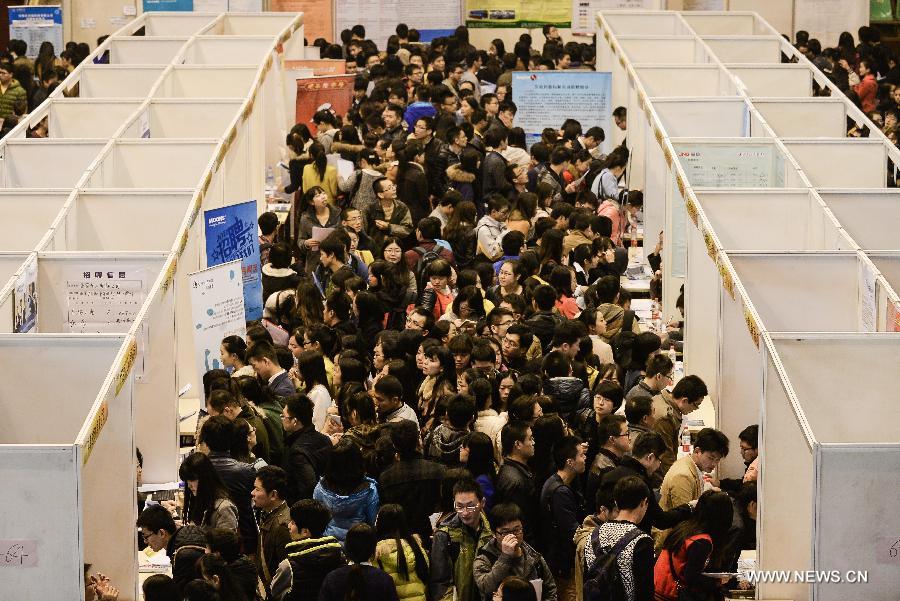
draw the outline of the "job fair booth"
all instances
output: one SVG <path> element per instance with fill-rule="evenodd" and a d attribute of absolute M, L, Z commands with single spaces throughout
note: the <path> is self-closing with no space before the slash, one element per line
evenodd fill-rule
<path fill-rule="evenodd" d="M 111 577 L 124 601 L 138 598 L 135 447 L 143 452 L 143 482 L 162 485 L 176 481 L 179 462 L 179 396 L 200 402 L 202 372 L 196 358 L 211 355 L 206 339 L 220 340 L 225 329 L 244 325 L 245 276 L 260 274 L 231 260 L 222 236 L 257 246 L 255 217 L 265 209 L 265 168 L 277 166 L 284 137 L 293 120 L 294 107 L 285 108 L 285 84 L 282 61 L 302 58 L 302 15 L 288 13 L 227 15 L 154 13 L 143 15 L 109 38 L 49 98 L 0 143 L 0 207 L 5 209 L 0 257 L 0 359 L 10 368 L 0 387 L 4 416 L 0 448 L 4 512 L 0 522 L 0 555 L 5 567 L 2 589 L 8 598 L 82 599 L 84 564 Z M 45 122 L 50 139 L 26 138 L 26 130 Z M 208 215 L 218 216 L 230 225 L 225 233 L 209 229 Z M 93 57 L 109 52 L 109 64 L 94 64 Z"/>
<path fill-rule="evenodd" d="M 683 283 L 685 295 L 685 372 L 700 375 L 708 384 L 717 426 L 733 440 L 746 425 L 760 423 L 759 511 L 755 567 L 761 570 L 816 570 L 840 573 L 842 584 L 802 580 L 756 583 L 756 599 L 889 600 L 895 596 L 898 543 L 889 503 L 897 491 L 891 475 L 900 463 L 900 435 L 890 426 L 896 414 L 894 373 L 900 344 L 897 288 L 900 284 L 900 243 L 893 227 L 900 216 L 899 196 L 887 187 L 889 159 L 897 164 L 897 153 L 868 119 L 755 13 L 702 13 L 603 11 L 598 16 L 598 69 L 611 71 L 614 101 L 628 108 L 629 188 L 644 190 L 645 232 L 664 232 L 663 267 L 664 311 L 671 311 Z M 744 466 L 734 451 L 719 467 L 720 477 L 739 476 Z M 853 126 L 869 129 L 869 138 L 851 138 Z M 828 87 L 829 97 L 814 95 Z M 782 55 L 797 62 L 782 64 Z"/>

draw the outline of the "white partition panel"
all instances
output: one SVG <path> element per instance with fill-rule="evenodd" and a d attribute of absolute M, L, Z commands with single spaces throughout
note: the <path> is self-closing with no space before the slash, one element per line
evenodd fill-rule
<path fill-rule="evenodd" d="M 637 15 L 611 11 L 603 14 L 612 31 L 618 36 L 625 35 L 675 35 L 683 33 L 683 27 L 677 14 L 673 13 L 641 14 Z"/>
<path fill-rule="evenodd" d="M 697 63 L 697 45 L 693 37 L 681 36 L 672 36 L 644 37 L 635 36 L 631 37 L 619 37 L 621 47 L 632 63 L 658 63 L 663 60 L 668 63 L 685 64 Z"/>
<path fill-rule="evenodd" d="M 192 190 L 176 192 L 162 191 L 130 190 L 95 190 L 82 192 L 77 196 L 68 212 L 67 233 L 64 247 L 54 246 L 57 250 L 82 251 L 140 251 L 167 252 L 177 235 L 192 197 Z"/>
<path fill-rule="evenodd" d="M 97 332 L 125 333 L 131 329 L 141 306 L 147 298 L 163 267 L 167 253 L 63 253 L 39 253 L 38 258 L 37 287 L 40 292 L 38 314 L 38 331 L 42 333 Z M 93 288 L 123 282 L 127 291 L 112 298 L 84 300 L 78 284 L 85 281 L 90 282 Z M 101 303 L 89 306 L 93 310 L 92 317 L 87 317 L 85 311 L 87 302 Z"/>
<path fill-rule="evenodd" d="M 113 100 L 109 101 L 71 98 L 69 99 L 52 99 L 49 105 L 48 120 L 48 135 L 50 139 L 69 138 L 93 138 L 113 136 L 116 132 L 139 107 L 140 102 L 136 100 Z"/>
<path fill-rule="evenodd" d="M 209 36 L 195 38 L 184 50 L 184 64 L 191 65 L 256 65 L 263 61 L 271 48 L 271 36 L 233 38 Z"/>
<path fill-rule="evenodd" d="M 21 139 L 8 141 L 4 148 L 0 149 L 0 188 L 71 188 L 75 186 L 106 145 L 107 141 L 70 141 Z"/>
<path fill-rule="evenodd" d="M 734 253 L 729 253 L 729 258 L 767 330 L 775 332 L 860 332 L 859 289 L 860 283 L 858 258 L 855 252 L 839 253 Z"/>
<path fill-rule="evenodd" d="M 846 121 L 846 107 L 842 100 L 835 98 L 765 99 L 753 98 L 752 102 L 769 125 L 779 137 L 807 137 L 840 138 L 845 136 L 847 128 Z"/>
<path fill-rule="evenodd" d="M 700 35 L 723 35 L 746 36 L 755 34 L 755 20 L 753 14 L 732 14 L 693 12 L 683 12 L 682 17 L 695 32 Z"/>
<path fill-rule="evenodd" d="M 731 250 L 786 251 L 791 250 L 846 250 L 852 247 L 835 222 L 813 195 L 807 189 L 761 190 L 706 190 L 698 191 L 697 195 L 707 217 L 724 249 Z M 754 219 L 761 214 L 767 215 L 764 224 Z"/>
<path fill-rule="evenodd" d="M 247 15 L 228 13 L 211 28 L 204 33 L 204 35 L 247 36 L 266 36 L 270 39 L 283 31 L 285 27 L 289 26 L 295 17 L 295 13 L 286 13 L 280 14 L 274 13 Z"/>
<path fill-rule="evenodd" d="M 723 72 L 715 65 L 671 65 L 667 66 L 649 65 L 643 65 L 634 68 L 636 73 L 649 97 L 711 96 L 728 95 L 722 90 L 723 81 L 728 80 L 726 85 L 731 85 L 730 95 L 735 93 L 734 87 Z"/>
<path fill-rule="evenodd" d="M 849 581 L 845 582 L 813 585 L 817 601 L 842 601 L 859 597 L 868 601 L 891 601 L 896 598 L 897 555 L 900 526 L 900 520 L 894 507 L 896 499 L 896 480 L 885 475 L 900 472 L 900 446 L 893 437 L 890 444 L 822 444 L 817 455 L 817 528 L 814 544 L 815 570 L 838 570 Z M 865 514 L 880 518 L 866 520 L 846 519 L 861 507 L 865 507 Z"/>
<path fill-rule="evenodd" d="M 741 97 L 722 97 L 716 98 L 667 99 L 661 98 L 653 98 L 653 106 L 669 137 L 742 137 L 748 135 L 748 107 Z"/>
<path fill-rule="evenodd" d="M 698 228 L 690 222 L 686 228 L 688 254 L 687 259 L 687 277 L 685 282 L 684 313 L 685 323 L 690 324 L 685 330 L 683 356 L 685 373 L 699 375 L 707 385 L 713 405 L 718 407 L 718 379 L 721 372 L 719 358 L 718 345 L 711 342 L 719 339 L 720 329 L 720 299 L 717 292 L 720 284 L 716 263 L 709 257 L 704 239 Z"/>
<path fill-rule="evenodd" d="M 712 36 L 708 37 L 704 36 L 703 40 L 722 63 L 766 63 L 779 64 L 781 55 L 779 38 L 758 36 L 750 37 L 725 36 L 721 37 Z"/>
<path fill-rule="evenodd" d="M 256 69 L 251 67 L 205 67 L 194 65 L 181 65 L 173 68 L 162 80 L 155 94 L 155 98 L 238 98 L 243 99 L 248 93 L 256 75 Z"/>
<path fill-rule="evenodd" d="M 144 28 L 146 36 L 179 36 L 194 35 L 217 19 L 217 15 L 213 14 L 181 13 L 152 13 L 147 13 Z"/>
<path fill-rule="evenodd" d="M 889 285 L 896 291 L 900 290 L 900 251 L 895 252 L 867 253 L 867 257 L 870 259 Z"/>
<path fill-rule="evenodd" d="M 31 191 L 13 190 L 0 190 L 0 213 L 3 217 L 0 221 L 0 251 L 30 251 L 34 249 L 56 219 L 69 197 L 71 192 L 64 190 L 35 190 Z M 4 282 L 4 275 L 0 269 L 0 282 Z"/>
<path fill-rule="evenodd" d="M 117 37 L 110 40 L 109 57 L 109 64 L 114 65 L 120 64 L 129 65 L 139 64 L 144 65 L 168 65 L 187 41 L 188 37 Z"/>
<path fill-rule="evenodd" d="M 799 97 L 812 96 L 812 73 L 808 68 L 802 65 L 786 64 L 771 65 L 737 64 L 725 64 L 726 68 L 743 83 L 748 95 L 755 97 Z"/>
<path fill-rule="evenodd" d="M 882 190 L 827 190 L 819 191 L 822 199 L 847 232 L 860 247 L 867 250 L 891 250 L 900 248 L 896 224 L 900 222 L 900 190 L 894 189 Z"/>
<path fill-rule="evenodd" d="M 144 98 L 162 74 L 165 68 L 161 66 L 126 66 L 104 65 L 87 65 L 83 67 L 78 89 L 78 98 Z"/>
<path fill-rule="evenodd" d="M 150 139 L 169 138 L 202 138 L 217 139 L 224 135 L 228 127 L 232 123 L 241 104 L 240 100 L 212 100 L 198 101 L 166 100 L 158 99 L 151 101 L 149 108 L 149 134 Z M 145 115 L 139 115 L 125 128 L 122 138 L 143 138 L 147 121 Z"/>
<path fill-rule="evenodd" d="M 205 169 L 209 166 L 216 143 L 212 141 L 207 142 L 195 141 L 165 141 L 164 140 L 120 140 L 115 143 L 110 152 L 103 159 L 98 170 L 93 173 L 88 181 L 87 188 L 192 188 L 198 185 Z"/>
<path fill-rule="evenodd" d="M 882 142 L 876 140 L 854 139 L 815 142 L 804 140 L 785 140 L 785 145 L 809 179 L 813 186 L 829 188 L 884 188 L 886 184 L 886 172 L 887 156 L 886 149 Z"/>
<path fill-rule="evenodd" d="M 757 523 L 758 566 L 760 570 L 812 570 L 812 548 L 815 493 L 814 439 L 805 424 L 806 417 L 798 406 L 793 404 L 781 379 L 783 375 L 776 366 L 777 357 L 767 354 L 763 417 L 760 430 L 760 450 L 759 505 Z M 758 583 L 756 592 L 760 599 L 782 599 L 805 600 L 810 598 L 810 585 L 792 580 L 786 583 Z"/>

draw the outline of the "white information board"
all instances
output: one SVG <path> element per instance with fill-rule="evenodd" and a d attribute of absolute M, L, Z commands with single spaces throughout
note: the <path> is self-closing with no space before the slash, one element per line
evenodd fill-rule
<path fill-rule="evenodd" d="M 420 31 L 423 42 L 434 38 L 435 34 L 450 35 L 456 27 L 462 24 L 462 0 L 336 0 L 335 10 L 336 20 L 336 32 L 351 28 L 357 24 L 363 24 L 366 29 L 366 37 L 374 41 L 380 48 L 384 48 L 390 35 L 394 35 L 397 24 L 401 22 Z"/>
<path fill-rule="evenodd" d="M 246 333 L 241 261 L 236 260 L 189 274 L 189 282 L 195 346 L 195 359 L 198 372 L 198 381 L 202 381 L 203 374 L 210 370 L 223 368 L 220 359 L 220 347 L 222 339 L 233 334 L 244 337 Z"/>
<path fill-rule="evenodd" d="M 8 10 L 9 16 L 9 29 L 10 39 L 21 39 L 27 43 L 26 56 L 33 59 L 37 57 L 42 42 L 48 41 L 53 44 L 54 51 L 57 55 L 64 49 L 63 38 L 62 10 L 60 6 L 10 6 Z"/>
<path fill-rule="evenodd" d="M 144 301 L 146 285 L 146 281 L 150 274 L 148 269 L 127 269 L 119 267 L 114 262 L 109 265 L 104 265 L 93 262 L 89 264 L 67 266 L 64 276 L 66 305 L 66 320 L 65 331 L 72 333 L 121 333 L 129 330 Z"/>
<path fill-rule="evenodd" d="M 573 35 L 593 35 L 596 31 L 596 16 L 599 11 L 613 9 L 636 10 L 657 10 L 661 8 L 659 0 L 572 0 L 572 18 L 571 25 Z"/>
<path fill-rule="evenodd" d="M 676 153 L 692 187 L 712 187 L 721 188 L 736 187 L 759 188 L 774 187 L 776 180 L 774 176 L 775 166 L 775 156 L 774 147 L 767 145 L 737 145 L 701 143 L 676 144 Z"/>

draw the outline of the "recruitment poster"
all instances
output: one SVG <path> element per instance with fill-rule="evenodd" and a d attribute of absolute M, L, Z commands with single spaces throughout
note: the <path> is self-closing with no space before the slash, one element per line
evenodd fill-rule
<path fill-rule="evenodd" d="M 344 60 L 332 59 L 306 59 L 302 60 L 292 60 L 284 61 L 284 67 L 286 70 L 295 69 L 312 69 L 314 76 L 323 76 L 342 75 L 346 73 L 346 63 Z"/>
<path fill-rule="evenodd" d="M 596 32 L 597 24 L 597 13 L 604 10 L 657 10 L 661 9 L 662 0 L 572 0 L 571 28 L 574 35 L 592 35 Z"/>
<path fill-rule="evenodd" d="M 37 321 L 38 302 L 37 293 L 37 260 L 33 258 L 22 270 L 16 279 L 13 295 L 14 304 L 14 333 L 25 333 L 34 329 Z"/>
<path fill-rule="evenodd" d="M 518 109 L 513 125 L 524 129 L 528 146 L 539 140 L 544 128 L 559 129 L 567 117 L 580 121 L 583 131 L 598 125 L 608 134 L 602 151 L 609 153 L 611 146 L 611 119 L 612 81 L 610 72 L 570 71 L 513 72 L 513 100 Z"/>
<path fill-rule="evenodd" d="M 93 260 L 83 264 L 73 262 L 67 266 L 63 274 L 66 296 L 66 320 L 65 331 L 69 333 L 122 333 L 130 330 L 143 304 L 151 273 L 148 269 L 124 264 L 114 260 L 107 262 Z"/>
<path fill-rule="evenodd" d="M 223 369 L 220 358 L 220 343 L 226 337 L 232 335 L 245 336 L 246 332 L 241 261 L 236 260 L 189 274 L 189 283 L 195 347 L 195 360 L 200 382 L 204 373 L 214 369 Z"/>
<path fill-rule="evenodd" d="M 318 38 L 323 38 L 333 43 L 336 38 L 334 31 L 334 12 L 332 0 L 270 0 L 269 11 L 282 12 L 303 13 L 304 36 L 309 40 L 310 44 Z"/>
<path fill-rule="evenodd" d="M 246 202 L 204 212 L 207 266 L 211 267 L 240 259 L 242 275 L 245 317 L 246 321 L 259 320 L 263 315 L 263 305 L 256 200 Z"/>
<path fill-rule="evenodd" d="M 193 0 L 143 0 L 143 12 L 162 11 L 174 11 L 187 12 L 194 11 Z"/>
<path fill-rule="evenodd" d="M 319 107 L 328 104 L 336 114 L 342 116 L 346 114 L 350 108 L 355 75 L 351 74 L 326 76 L 297 79 L 296 123 L 308 124 L 311 130 L 315 129 L 311 122 L 313 116 Z"/>
<path fill-rule="evenodd" d="M 404 23 L 420 32 L 422 41 L 428 41 L 439 35 L 447 35 L 461 24 L 462 0 L 336 0 L 336 30 L 350 29 L 357 24 L 363 24 L 366 28 L 366 37 L 372 40 L 381 48 L 385 47 L 389 37 L 394 34 L 398 23 Z"/>
<path fill-rule="evenodd" d="M 571 1 L 549 0 L 465 0 L 465 17 L 467 27 L 493 28 L 498 27 L 521 28 L 534 28 L 549 24 L 566 28 L 570 27 L 572 19 L 572 5 Z"/>
<path fill-rule="evenodd" d="M 11 39 L 21 39 L 27 43 L 26 56 L 33 59 L 37 57 L 42 42 L 48 41 L 53 44 L 54 51 L 57 55 L 64 49 L 63 40 L 63 33 L 62 10 L 60 6 L 10 6 L 8 10 L 9 22 L 9 33 Z"/>

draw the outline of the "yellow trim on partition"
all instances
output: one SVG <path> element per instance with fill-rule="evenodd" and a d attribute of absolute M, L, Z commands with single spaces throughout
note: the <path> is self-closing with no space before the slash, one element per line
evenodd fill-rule
<path fill-rule="evenodd" d="M 83 447 L 83 465 L 86 465 L 91 455 L 93 449 L 108 418 L 108 404 L 105 399 L 101 404 L 99 409 L 94 416 L 89 430 L 88 435 Z"/>
<path fill-rule="evenodd" d="M 136 359 L 137 351 L 137 347 L 135 339 L 133 337 L 129 342 L 125 355 L 116 378 L 116 382 L 115 395 L 118 396 L 127 381 L 129 375 L 133 368 Z"/>

